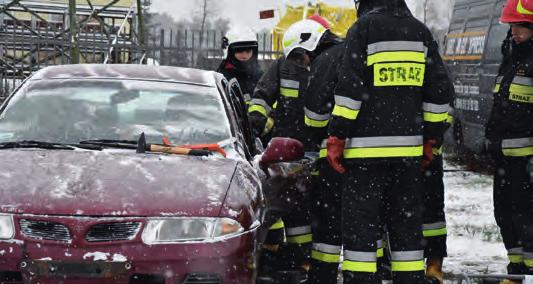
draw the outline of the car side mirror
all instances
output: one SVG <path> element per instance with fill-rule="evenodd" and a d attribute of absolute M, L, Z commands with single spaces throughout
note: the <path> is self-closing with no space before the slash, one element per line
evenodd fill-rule
<path fill-rule="evenodd" d="M 290 162 L 298 160 L 303 159 L 305 155 L 304 146 L 301 142 L 295 139 L 283 137 L 275 137 L 271 139 L 271 140 L 263 154 L 260 161 L 260 166 L 265 168 L 275 163 L 286 162 Z"/>

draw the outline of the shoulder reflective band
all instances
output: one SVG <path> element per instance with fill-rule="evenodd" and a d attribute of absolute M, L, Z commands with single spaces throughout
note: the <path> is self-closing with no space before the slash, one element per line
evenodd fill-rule
<path fill-rule="evenodd" d="M 518 13 L 525 15 L 533 15 L 533 11 L 532 11 L 525 9 L 525 8 L 522 4 L 522 0 L 519 0 L 519 2 L 517 8 Z"/>
<path fill-rule="evenodd" d="M 516 76 L 513 80 L 509 90 L 510 94 L 509 100 L 516 101 L 526 103 L 533 103 L 533 78 L 528 77 Z"/>
<path fill-rule="evenodd" d="M 523 256 L 524 262 L 525 265 L 529 268 L 533 268 L 533 253 L 524 252 Z"/>
<path fill-rule="evenodd" d="M 524 262 L 523 250 L 520 246 L 520 248 L 513 248 L 508 250 L 507 255 L 508 253 L 508 258 L 510 262 L 511 263 L 516 264 L 520 264 Z"/>
<path fill-rule="evenodd" d="M 416 86 L 420 87 L 424 85 L 425 68 L 425 64 L 411 63 L 382 63 L 374 65 L 374 86 L 378 87 L 399 86 Z"/>
<path fill-rule="evenodd" d="M 271 107 L 262 99 L 252 99 L 250 102 L 250 106 L 247 113 L 258 112 L 260 113 L 267 118 L 271 111 Z"/>
<path fill-rule="evenodd" d="M 368 45 L 367 50 L 368 57 L 367 60 L 367 66 L 370 66 L 376 63 L 387 62 L 403 62 L 408 61 L 425 63 L 427 49 L 422 42 L 410 41 L 385 41 L 383 42 L 379 42 Z"/>
<path fill-rule="evenodd" d="M 281 79 L 280 82 L 280 94 L 286 97 L 294 98 L 298 98 L 299 96 L 299 90 L 300 82 L 298 81 L 286 79 Z"/>
<path fill-rule="evenodd" d="M 368 272 L 373 273 L 377 271 L 377 259 L 376 252 L 362 252 L 345 250 L 343 255 L 344 259 L 342 267 L 342 270 L 356 272 Z"/>
<path fill-rule="evenodd" d="M 447 117 L 448 119 L 448 115 L 449 105 L 447 104 L 441 105 L 429 103 L 423 103 L 423 117 L 424 121 L 437 123 L 446 121 Z"/>
<path fill-rule="evenodd" d="M 321 128 L 323 128 L 327 126 L 329 122 L 329 120 L 331 116 L 330 114 L 319 114 L 310 110 L 306 107 L 304 108 L 305 116 L 305 124 L 310 127 Z"/>
<path fill-rule="evenodd" d="M 502 81 L 503 81 L 503 76 L 498 76 L 497 78 L 496 76 L 495 86 L 493 91 L 494 93 L 498 93 L 500 89 Z"/>
<path fill-rule="evenodd" d="M 415 157 L 422 156 L 423 148 L 423 136 L 384 136 L 382 137 L 374 137 L 352 138 L 347 141 L 344 153 L 344 158 L 380 158 L 403 157 Z"/>
<path fill-rule="evenodd" d="M 426 237 L 430 237 L 443 236 L 447 235 L 447 231 L 446 224 L 445 222 L 436 222 L 438 223 L 424 224 L 423 225 L 423 236 Z"/>
<path fill-rule="evenodd" d="M 272 225 L 269 229 L 270 230 L 274 230 L 283 229 L 284 227 L 284 221 L 283 223 L 282 219 L 278 219 L 278 221 Z"/>
<path fill-rule="evenodd" d="M 502 151 L 505 156 L 511 156 L 515 157 L 528 156 L 533 155 L 533 137 L 527 137 L 529 138 L 508 139 L 502 140 Z"/>
<path fill-rule="evenodd" d="M 335 95 L 335 105 L 332 113 L 334 116 L 341 117 L 351 120 L 355 120 L 357 117 L 362 104 L 362 102 L 347 97 Z"/>
<path fill-rule="evenodd" d="M 337 246 L 320 243 L 313 243 L 313 247 L 311 255 L 311 259 L 312 258 L 319 261 L 329 263 L 338 263 L 340 262 L 340 258 L 341 246 Z"/>
<path fill-rule="evenodd" d="M 404 272 L 425 270 L 424 260 L 423 262 L 424 256 L 424 251 L 391 251 L 391 261 L 392 271 L 400 271 Z"/>

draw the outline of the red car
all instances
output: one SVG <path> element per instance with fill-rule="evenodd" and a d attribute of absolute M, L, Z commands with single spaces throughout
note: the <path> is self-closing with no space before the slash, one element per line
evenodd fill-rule
<path fill-rule="evenodd" d="M 8 98 L 0 110 L 0 283 L 253 283 L 255 278 L 257 239 L 264 211 L 260 180 L 251 160 L 254 146 L 243 116 L 243 104 L 239 99 L 238 86 L 230 86 L 218 73 L 181 68 L 132 65 L 73 65 L 46 68 L 36 73 Z"/>

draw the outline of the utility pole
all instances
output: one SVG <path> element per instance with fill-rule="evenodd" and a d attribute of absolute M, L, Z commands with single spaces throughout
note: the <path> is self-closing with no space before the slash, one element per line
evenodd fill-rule
<path fill-rule="evenodd" d="M 145 44 L 145 29 L 143 15 L 143 0 L 137 0 L 137 15 L 139 34 L 139 43 L 143 48 Z"/>
<path fill-rule="evenodd" d="M 79 32 L 76 14 L 77 9 L 76 4 L 76 0 L 69 0 L 69 17 L 71 41 L 71 64 L 80 64 L 80 53 L 79 36 Z"/>

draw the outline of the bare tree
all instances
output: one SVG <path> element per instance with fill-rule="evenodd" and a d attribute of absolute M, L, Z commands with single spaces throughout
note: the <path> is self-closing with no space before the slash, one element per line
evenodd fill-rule
<path fill-rule="evenodd" d="M 206 29 L 206 24 L 207 18 L 213 16 L 213 14 L 216 9 L 214 0 L 202 0 L 202 4 L 200 12 L 201 21 L 200 26 L 200 37 L 199 41 L 200 43 L 200 47 L 202 47 L 204 42 L 204 32 Z"/>

